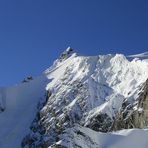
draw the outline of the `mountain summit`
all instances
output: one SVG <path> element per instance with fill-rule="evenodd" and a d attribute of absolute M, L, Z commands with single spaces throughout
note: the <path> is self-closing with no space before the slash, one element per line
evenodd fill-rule
<path fill-rule="evenodd" d="M 85 56 L 78 56 L 74 53 L 73 49 L 69 47 L 61 54 L 60 58 L 55 61 L 53 65 L 43 72 L 43 74 L 25 83 L 21 83 L 16 86 L 0 88 L 0 107 L 1 111 L 0 116 L 0 148 L 9 148 L 13 146 L 17 148 L 54 148 L 58 147 L 67 148 L 99 148 L 107 147 L 120 148 L 128 147 L 133 144 L 142 148 L 148 144 L 147 138 L 143 138 L 142 141 L 130 141 L 135 138 L 140 138 L 138 133 L 148 136 L 148 130 L 140 130 L 148 126 L 148 74 L 148 60 L 146 59 L 129 58 L 121 54 L 109 55 Z M 115 132 L 115 131 L 125 129 L 127 130 Z M 133 128 L 141 128 L 138 130 Z"/>
<path fill-rule="evenodd" d="M 62 61 L 68 58 L 74 53 L 74 49 L 73 49 L 70 47 L 69 47 L 61 54 L 59 59 L 61 60 L 59 61 Z"/>

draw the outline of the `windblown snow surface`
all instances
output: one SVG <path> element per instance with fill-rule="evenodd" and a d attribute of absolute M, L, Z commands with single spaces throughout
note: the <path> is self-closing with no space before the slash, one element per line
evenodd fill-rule
<path fill-rule="evenodd" d="M 75 52 L 64 60 L 56 60 L 53 65 L 49 68 L 40 76 L 26 83 L 22 83 L 12 87 L 0 88 L 0 108 L 5 109 L 0 114 L 0 148 L 20 148 L 22 140 L 30 131 L 29 127 L 35 117 L 37 110 L 37 106 L 40 101 L 45 98 L 46 90 L 51 90 L 53 98 L 47 102 L 43 109 L 44 111 L 47 107 L 51 107 L 58 111 L 66 109 L 74 120 L 74 113 L 77 113 L 81 120 L 80 122 L 85 126 L 89 124 L 95 115 L 100 113 L 105 113 L 112 119 L 119 110 L 125 98 L 132 102 L 136 101 L 140 88 L 147 79 L 148 77 L 148 59 L 136 58 L 133 56 L 127 57 L 121 54 L 112 55 L 88 56 L 78 56 Z M 96 132 L 88 128 L 76 125 L 72 128 L 66 129 L 65 134 L 61 136 L 60 144 L 69 148 L 73 148 L 72 144 L 74 142 L 83 148 L 131 148 L 129 147 L 138 148 L 148 148 L 148 130 L 139 130 L 135 129 L 131 130 L 127 130 L 111 133 L 106 133 Z M 85 110 L 81 111 L 80 106 L 78 106 L 79 99 L 83 99 Z M 63 105 L 60 101 L 62 97 L 65 98 L 70 98 L 67 103 Z M 85 87 L 81 90 L 75 85 L 79 82 Z M 81 94 L 73 95 L 73 90 L 77 90 L 77 92 L 82 91 Z M 63 118 L 64 114 L 62 111 L 58 116 L 59 120 Z M 48 115 L 48 121 L 52 123 L 52 117 Z M 51 106 L 47 105 L 52 102 Z"/>

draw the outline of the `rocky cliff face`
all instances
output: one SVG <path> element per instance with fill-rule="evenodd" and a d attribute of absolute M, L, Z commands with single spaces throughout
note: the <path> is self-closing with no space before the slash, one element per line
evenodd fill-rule
<path fill-rule="evenodd" d="M 132 104 L 126 100 L 122 105 L 121 111 L 118 113 L 117 114 L 113 125 L 112 130 L 117 130 L 133 128 L 147 128 L 148 126 L 148 78 L 147 80 L 143 85 L 141 88 L 141 89 L 135 102 Z"/>

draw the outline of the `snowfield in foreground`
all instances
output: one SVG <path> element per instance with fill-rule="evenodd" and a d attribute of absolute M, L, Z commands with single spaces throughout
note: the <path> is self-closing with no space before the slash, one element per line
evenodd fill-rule
<path fill-rule="evenodd" d="M 63 140 L 58 142 L 57 145 L 60 145 L 64 147 L 64 146 L 70 148 L 111 148 L 147 148 L 148 146 L 148 130 L 146 129 L 141 130 L 139 129 L 121 130 L 121 131 L 109 133 L 104 133 L 92 131 L 91 129 L 86 128 L 76 125 L 74 128 L 66 130 L 64 136 L 63 134 L 61 139 L 64 139 Z M 49 148 L 51 148 L 50 146 Z"/>
<path fill-rule="evenodd" d="M 142 54 L 134 55 L 127 57 L 121 54 L 111 55 L 112 54 L 95 56 L 79 56 L 70 49 L 69 47 L 54 64 L 44 72 L 41 76 L 34 78 L 30 78 L 25 82 L 12 87 L 0 88 L 0 148 L 22 148 L 20 147 L 29 148 L 56 148 L 58 145 L 63 147 L 72 148 L 132 148 L 148 148 L 148 130 L 141 129 L 123 130 L 116 132 L 110 132 L 117 117 L 125 117 L 132 115 L 133 111 L 137 111 L 137 118 L 143 114 L 144 119 L 142 125 L 146 128 L 148 125 L 148 115 L 146 115 L 148 108 L 148 104 L 143 105 L 148 99 L 148 89 L 147 85 L 148 73 L 148 65 L 147 52 Z M 123 107 L 127 116 L 120 114 Z M 142 97 L 142 106 L 139 103 L 139 97 Z M 131 121 L 132 128 L 135 127 Z M 119 129 L 122 129 L 123 124 Z"/>

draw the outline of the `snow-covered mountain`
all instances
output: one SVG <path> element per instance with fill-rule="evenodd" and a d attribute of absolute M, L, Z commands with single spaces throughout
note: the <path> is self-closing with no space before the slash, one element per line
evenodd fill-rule
<path fill-rule="evenodd" d="M 110 55 L 112 54 L 93 56 L 79 56 L 69 46 L 54 63 L 51 67 L 44 71 L 42 75 L 35 78 L 29 77 L 23 81 L 23 83 L 10 87 L 4 88 L 0 88 L 0 148 L 8 148 L 13 146 L 16 148 L 24 147 L 37 148 L 60 147 L 76 148 L 79 147 L 85 148 L 89 147 L 96 148 L 121 147 L 125 143 L 127 148 L 128 148 L 131 143 L 137 146 L 137 142 L 132 142 L 132 140 L 142 134 L 148 137 L 148 130 L 124 130 L 124 131 L 109 133 L 112 131 L 130 128 L 146 128 L 148 124 L 148 102 L 148 87 L 147 83 L 148 75 L 148 66 L 147 53 L 137 55 L 127 56 L 127 57 L 121 54 Z M 142 148 L 146 148 L 145 146 L 148 142 L 144 139 L 140 140 Z M 113 142 L 108 139 L 112 138 Z M 116 141 L 120 139 L 120 143 Z M 105 134 L 99 132 L 105 132 Z"/>

